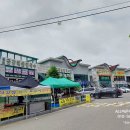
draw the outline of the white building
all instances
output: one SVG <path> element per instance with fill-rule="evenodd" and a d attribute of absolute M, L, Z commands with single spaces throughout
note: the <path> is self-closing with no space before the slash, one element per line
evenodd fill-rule
<path fill-rule="evenodd" d="M 29 75 L 30 75 L 36 78 L 36 79 L 38 78 L 37 69 L 37 61 L 38 59 L 34 57 L 29 56 L 22 54 L 6 50 L 0 49 L 0 74 L 4 76 L 10 80 L 14 81 L 16 80 L 20 80 Z"/>
<path fill-rule="evenodd" d="M 42 74 L 40 75 L 44 75 L 48 72 L 47 71 L 51 66 L 55 66 L 58 70 L 60 74 L 60 76 L 69 77 L 71 77 L 71 79 L 77 81 L 82 82 L 80 83 L 86 85 L 89 80 L 89 66 L 91 65 L 80 63 L 82 60 L 78 60 L 74 61 L 64 56 L 59 56 L 61 57 L 54 58 L 50 58 L 43 60 L 39 62 L 39 67 L 38 72 Z"/>
<path fill-rule="evenodd" d="M 116 67 L 114 70 L 115 71 L 110 71 L 112 70 L 108 67 L 111 67 L 111 65 L 103 64 L 99 65 L 98 65 L 94 67 L 93 67 L 90 69 L 91 73 L 91 80 L 94 84 L 95 83 L 96 86 L 104 86 L 109 87 L 114 86 L 112 87 L 116 86 L 119 87 L 124 85 L 126 84 L 125 75 L 125 68 Z"/>

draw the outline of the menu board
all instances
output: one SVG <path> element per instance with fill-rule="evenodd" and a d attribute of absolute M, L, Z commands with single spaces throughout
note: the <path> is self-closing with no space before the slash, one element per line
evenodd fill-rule
<path fill-rule="evenodd" d="M 28 69 L 22 69 L 22 75 L 28 75 Z"/>
<path fill-rule="evenodd" d="M 35 70 L 29 70 L 29 75 L 34 76 L 35 74 Z"/>
<path fill-rule="evenodd" d="M 5 72 L 8 73 L 13 73 L 13 67 L 7 66 L 5 68 Z"/>
<path fill-rule="evenodd" d="M 22 70 L 21 72 L 21 68 L 14 68 L 14 74 L 21 74 Z"/>

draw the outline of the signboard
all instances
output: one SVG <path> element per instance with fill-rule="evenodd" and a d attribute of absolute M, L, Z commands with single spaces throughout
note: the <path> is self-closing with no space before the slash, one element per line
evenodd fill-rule
<path fill-rule="evenodd" d="M 125 76 L 125 72 L 120 70 L 121 71 L 115 71 L 114 77 L 115 76 Z"/>
<path fill-rule="evenodd" d="M 28 70 L 28 74 L 32 76 L 36 75 L 35 74 L 35 70 Z"/>
<path fill-rule="evenodd" d="M 0 119 L 5 118 L 11 117 L 14 116 L 21 114 L 25 114 L 24 113 L 25 106 L 21 105 L 20 106 L 8 107 L 4 109 L 0 110 Z"/>
<path fill-rule="evenodd" d="M 14 74 L 21 74 L 22 72 L 21 68 L 14 67 Z"/>
<path fill-rule="evenodd" d="M 8 73 L 13 73 L 13 67 L 10 66 L 6 66 L 5 68 L 5 72 Z"/>
<path fill-rule="evenodd" d="M 25 68 L 32 69 L 36 69 L 37 68 L 37 64 L 36 64 L 29 62 L 22 61 L 14 59 L 13 59 L 2 57 L 0 60 L 0 64 L 4 65 L 13 66 Z"/>
<path fill-rule="evenodd" d="M 66 106 L 72 104 L 79 103 L 80 101 L 79 97 L 78 99 L 75 97 L 69 97 L 67 98 L 63 98 L 59 99 L 59 103 L 60 107 Z"/>
<path fill-rule="evenodd" d="M 22 75 L 28 75 L 28 69 L 22 69 Z"/>
<path fill-rule="evenodd" d="M 18 96 L 34 95 L 45 94 L 50 94 L 51 93 L 51 89 L 49 88 L 35 88 L 37 89 L 32 89 L 18 90 L 0 90 L 0 97 L 5 97 Z"/>
<path fill-rule="evenodd" d="M 111 81 L 111 77 L 109 76 L 99 76 L 99 80 L 102 81 Z"/>
<path fill-rule="evenodd" d="M 31 69 L 31 71 L 29 68 L 29 70 L 25 68 L 17 67 L 9 66 L 5 66 L 5 75 L 3 76 L 11 77 L 15 77 L 15 76 L 19 77 L 23 76 L 21 77 L 29 75 L 34 76 L 35 76 L 35 70 Z"/>
<path fill-rule="evenodd" d="M 110 76 L 111 74 L 111 72 L 109 70 L 105 69 L 97 69 L 97 74 L 99 75 Z"/>
<path fill-rule="evenodd" d="M 86 102 L 90 103 L 91 102 L 91 98 L 90 94 L 86 94 Z"/>

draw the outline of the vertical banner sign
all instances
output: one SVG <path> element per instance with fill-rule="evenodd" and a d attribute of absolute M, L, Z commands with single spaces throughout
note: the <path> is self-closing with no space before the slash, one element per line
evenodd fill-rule
<path fill-rule="evenodd" d="M 86 102 L 90 103 L 91 102 L 91 98 L 90 94 L 86 94 Z"/>

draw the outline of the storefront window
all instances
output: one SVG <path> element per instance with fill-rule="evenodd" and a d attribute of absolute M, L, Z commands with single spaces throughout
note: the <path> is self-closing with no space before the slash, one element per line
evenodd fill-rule
<path fill-rule="evenodd" d="M 8 58 L 13 59 L 14 59 L 14 54 L 8 53 Z"/>
<path fill-rule="evenodd" d="M 114 79 L 114 81 L 125 81 L 125 77 L 123 76 L 115 76 Z"/>
<path fill-rule="evenodd" d="M 111 87 L 111 77 L 109 76 L 99 76 L 99 80 L 101 87 Z"/>
<path fill-rule="evenodd" d="M 41 101 L 50 100 L 50 96 L 47 94 L 42 95 L 44 94 L 40 95 L 33 95 L 28 97 L 29 102 L 34 102 Z"/>
<path fill-rule="evenodd" d="M 75 81 L 88 81 L 88 75 L 84 75 L 76 74 L 74 76 Z"/>
<path fill-rule="evenodd" d="M 18 98 L 16 97 L 5 97 L 5 104 L 13 104 L 18 103 Z"/>
<path fill-rule="evenodd" d="M 2 57 L 8 58 L 7 57 L 7 52 L 2 52 Z"/>

